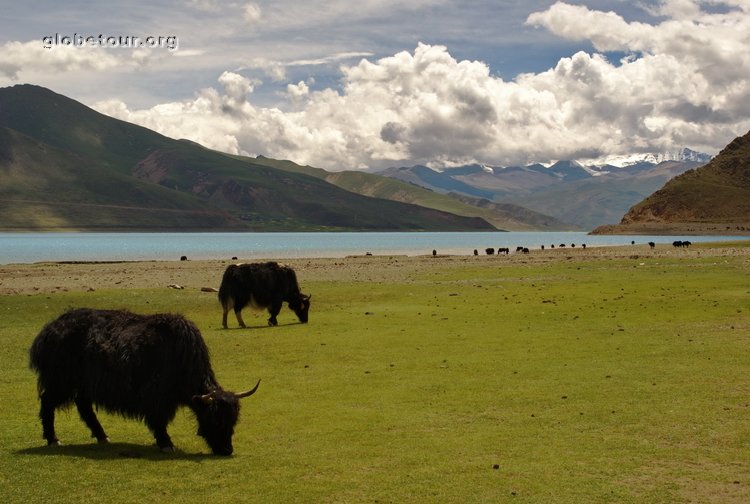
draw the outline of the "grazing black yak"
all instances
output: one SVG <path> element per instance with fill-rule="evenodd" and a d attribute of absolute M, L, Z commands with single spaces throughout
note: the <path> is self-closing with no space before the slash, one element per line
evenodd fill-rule
<path fill-rule="evenodd" d="M 274 262 L 229 265 L 224 273 L 218 295 L 218 299 L 223 308 L 222 326 L 227 329 L 227 316 L 230 309 L 234 310 L 238 322 L 241 327 L 246 327 L 241 315 L 241 310 L 248 305 L 258 308 L 267 308 L 270 315 L 267 323 L 271 326 L 277 326 L 277 317 L 281 309 L 283 302 L 287 302 L 289 307 L 297 316 L 300 322 L 304 323 L 308 322 L 308 313 L 310 305 L 310 297 L 301 293 L 298 284 L 295 272 L 290 266 L 278 264 Z"/>
<path fill-rule="evenodd" d="M 54 425 L 55 410 L 75 403 L 81 418 L 99 442 L 108 442 L 108 437 L 95 415 L 92 405 L 128 418 L 144 420 L 163 452 L 175 450 L 167 429 L 179 406 L 188 406 L 195 414 L 198 425 L 198 435 L 202 436 L 216 455 L 229 455 L 233 452 L 232 437 L 240 410 L 239 399 L 253 394 L 257 388 L 238 394 L 223 390 L 216 380 L 210 363 L 209 352 L 197 327 L 182 316 L 173 314 L 141 315 L 122 310 L 102 310 L 82 308 L 68 311 L 44 327 L 34 340 L 30 349 L 30 367 L 38 373 L 38 388 L 41 405 L 40 414 L 44 437 L 49 445 L 59 444 Z"/>

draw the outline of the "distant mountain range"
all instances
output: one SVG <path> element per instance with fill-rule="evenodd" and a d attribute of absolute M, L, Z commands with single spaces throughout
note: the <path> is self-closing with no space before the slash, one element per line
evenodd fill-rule
<path fill-rule="evenodd" d="M 441 210 L 459 215 L 479 217 L 501 230 L 516 231 L 544 231 L 577 230 L 577 226 L 562 221 L 551 216 L 530 210 L 520 205 L 512 204 L 495 203 L 486 199 L 470 197 L 453 192 L 445 194 L 395 179 L 361 171 L 347 171 L 331 172 L 318 168 L 298 165 L 290 161 L 281 161 L 259 156 L 253 161 L 283 170 L 306 174 L 317 177 L 346 190 L 375 198 L 393 200 Z"/>
<path fill-rule="evenodd" d="M 559 161 L 549 166 L 534 164 L 523 166 L 496 167 L 478 164 L 449 168 L 439 171 L 422 165 L 386 169 L 377 173 L 443 193 L 454 193 L 499 203 L 520 205 L 545 215 L 549 215 L 584 229 L 592 229 L 600 225 L 618 222 L 628 209 L 664 185 L 669 179 L 708 162 L 710 156 L 681 148 L 673 153 L 620 157 L 618 166 L 611 164 L 585 164 L 570 160 Z"/>
<path fill-rule="evenodd" d="M 670 180 L 661 188 L 631 208 L 624 216 L 618 225 L 598 227 L 594 232 L 601 234 L 735 234 L 750 235 L 750 132 L 734 140 L 706 165 L 686 172 Z"/>
<path fill-rule="evenodd" d="M 747 194 L 732 185 L 733 179 L 746 180 L 747 171 L 715 172 L 693 179 L 710 157 L 684 148 L 660 154 L 626 156 L 601 162 L 560 161 L 549 166 L 538 164 L 504 167 L 474 164 L 437 171 L 425 166 L 393 168 L 374 174 L 360 171 L 332 172 L 287 161 L 227 155 L 185 140 L 175 140 L 139 126 L 105 116 L 69 98 L 37 86 L 21 85 L 0 89 L 0 230 L 67 229 L 94 230 L 241 230 L 253 231 L 302 230 L 563 230 L 588 229 L 617 222 L 632 208 L 622 225 L 648 217 L 651 221 L 679 219 L 668 212 L 682 208 L 684 196 L 671 196 L 642 211 L 638 204 L 671 180 L 694 181 L 693 196 L 709 192 L 717 196 L 700 212 L 690 210 L 690 218 L 714 222 L 738 213 L 737 226 L 743 226 Z M 747 155 L 744 143 L 731 151 Z M 713 160 L 708 165 L 725 167 L 726 161 Z"/>

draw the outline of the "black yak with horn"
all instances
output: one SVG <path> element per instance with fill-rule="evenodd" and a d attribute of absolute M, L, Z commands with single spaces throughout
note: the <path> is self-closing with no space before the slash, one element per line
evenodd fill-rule
<path fill-rule="evenodd" d="M 75 404 L 82 419 L 99 442 L 109 442 L 108 437 L 95 415 L 93 405 L 126 417 L 145 421 L 161 451 L 174 451 L 174 446 L 167 432 L 167 426 L 173 419 L 179 406 L 188 406 L 195 414 L 198 425 L 198 434 L 204 438 L 215 455 L 229 455 L 233 452 L 232 437 L 240 409 L 239 399 L 254 394 L 260 382 L 251 390 L 239 394 L 223 390 L 217 382 L 211 366 L 208 349 L 197 327 L 184 317 L 174 314 L 139 315 L 123 310 L 102 310 L 82 308 L 68 311 L 44 327 L 34 340 L 30 349 L 30 367 L 38 373 L 38 388 L 41 404 L 40 415 L 44 437 L 50 445 L 60 444 L 54 429 L 55 409 Z"/>
<path fill-rule="evenodd" d="M 239 325 L 245 327 L 244 321 L 241 315 L 241 310 L 248 305 L 258 308 L 267 308 L 270 315 L 267 323 L 271 326 L 278 325 L 277 317 L 281 310 L 283 302 L 287 302 L 288 306 L 297 316 L 301 323 L 307 323 L 311 296 L 302 294 L 299 287 L 295 271 L 290 266 L 282 265 L 275 262 L 230 265 L 226 267 L 218 293 L 218 298 L 223 308 L 222 326 L 228 328 L 227 318 L 229 310 L 233 309 Z"/>

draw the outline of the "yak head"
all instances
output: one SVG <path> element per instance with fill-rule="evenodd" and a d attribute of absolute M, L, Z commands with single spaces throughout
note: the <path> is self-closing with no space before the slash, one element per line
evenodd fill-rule
<path fill-rule="evenodd" d="M 298 297 L 289 303 L 289 308 L 292 309 L 297 316 L 301 323 L 308 323 L 308 314 L 310 306 L 310 302 L 311 296 L 309 295 L 300 294 Z"/>
<path fill-rule="evenodd" d="M 239 399 L 252 395 L 257 389 L 260 383 L 260 379 L 254 388 L 246 392 L 238 393 L 226 391 L 220 388 L 216 388 L 205 394 L 193 396 L 192 408 L 195 413 L 198 424 L 198 435 L 204 438 L 214 454 L 228 456 L 233 453 L 232 437 L 239 415 L 240 406 Z"/>

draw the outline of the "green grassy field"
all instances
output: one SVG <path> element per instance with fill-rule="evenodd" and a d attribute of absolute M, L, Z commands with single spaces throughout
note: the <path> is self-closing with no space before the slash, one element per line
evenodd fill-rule
<path fill-rule="evenodd" d="M 707 252 L 699 257 L 564 258 L 543 262 L 505 262 L 489 258 L 458 262 L 444 261 L 413 269 L 384 260 L 383 268 L 402 268 L 391 280 L 300 278 L 305 291 L 313 294 L 310 324 L 301 325 L 286 307 L 279 317 L 280 327 L 265 328 L 265 314 L 246 313 L 249 329 L 220 330 L 221 311 L 214 296 L 194 290 L 132 289 L 8 296 L 0 297 L 0 421 L 0 501 L 5 502 L 208 502 L 446 502 L 611 503 L 750 502 L 750 264 L 747 256 L 713 256 Z M 231 458 L 211 457 L 188 410 L 182 410 L 169 428 L 178 453 L 160 454 L 144 424 L 98 412 L 113 444 L 95 445 L 74 409 L 57 414 L 57 430 L 64 447 L 43 446 L 34 376 L 27 366 L 29 344 L 43 324 L 69 307 L 83 306 L 124 307 L 143 312 L 181 311 L 199 325 L 210 347 L 217 376 L 225 389 L 242 390 L 263 379 L 257 394 L 245 400 Z"/>

